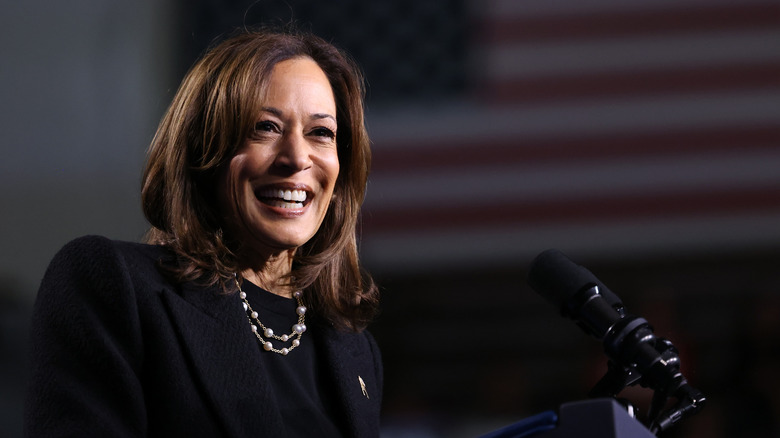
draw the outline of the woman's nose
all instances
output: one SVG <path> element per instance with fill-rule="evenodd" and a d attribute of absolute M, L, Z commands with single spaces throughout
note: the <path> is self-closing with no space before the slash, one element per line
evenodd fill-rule
<path fill-rule="evenodd" d="M 312 164 L 312 160 L 310 154 L 311 150 L 304 136 L 299 133 L 286 133 L 281 140 L 279 144 L 279 148 L 275 160 L 275 165 L 280 168 L 287 169 L 293 171 L 301 171 L 309 168 Z"/>

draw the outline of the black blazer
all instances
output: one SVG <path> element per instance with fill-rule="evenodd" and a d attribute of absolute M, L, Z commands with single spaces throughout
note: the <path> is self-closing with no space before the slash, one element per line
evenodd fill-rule
<path fill-rule="evenodd" d="M 65 246 L 53 259 L 43 279 L 35 305 L 31 331 L 31 364 L 29 389 L 25 413 L 26 436 L 135 437 L 145 436 L 244 437 L 286 437 L 285 427 L 269 393 L 262 352 L 258 351 L 257 340 L 247 328 L 246 317 L 235 295 L 222 295 L 218 287 L 206 289 L 191 283 L 171 284 L 158 272 L 157 261 L 172 256 L 162 247 L 115 241 L 93 236 L 78 239 Z M 342 423 L 353 437 L 378 437 L 382 387 L 382 366 L 378 348 L 369 333 L 345 333 L 321 324 L 306 332 L 323 351 L 341 403 Z M 365 383 L 365 395 L 359 379 Z"/>

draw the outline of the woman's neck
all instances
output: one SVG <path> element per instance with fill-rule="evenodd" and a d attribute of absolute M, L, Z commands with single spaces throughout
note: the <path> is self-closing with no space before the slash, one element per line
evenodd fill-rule
<path fill-rule="evenodd" d="M 251 264 L 251 266 L 242 270 L 241 274 L 243 278 L 275 294 L 290 298 L 293 292 L 289 282 L 294 250 L 291 250 L 272 255 L 268 257 L 264 257 Z"/>

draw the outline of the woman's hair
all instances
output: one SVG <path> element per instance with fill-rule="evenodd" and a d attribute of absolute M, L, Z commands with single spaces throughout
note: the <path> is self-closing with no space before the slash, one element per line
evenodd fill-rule
<path fill-rule="evenodd" d="M 144 214 L 152 226 L 146 237 L 147 242 L 167 246 L 177 255 L 178 263 L 165 269 L 179 281 L 197 281 L 209 286 L 220 283 L 225 290 L 232 290 L 233 273 L 240 272 L 238 256 L 239 244 L 223 233 L 216 200 L 216 177 L 251 133 L 260 110 L 267 81 L 274 66 L 281 61 L 306 56 L 316 62 L 328 78 L 335 97 L 338 127 L 337 146 L 340 168 L 331 204 L 317 233 L 296 251 L 290 280 L 295 288 L 304 290 L 304 299 L 310 307 L 337 327 L 362 330 L 374 315 L 378 304 L 378 291 L 370 276 L 361 269 L 358 258 L 356 231 L 359 210 L 363 201 L 371 156 L 363 114 L 364 83 L 360 69 L 347 55 L 322 39 L 308 33 L 258 30 L 242 32 L 223 41 L 211 49 L 188 72 L 160 124 L 150 147 L 143 177 L 142 198 Z"/>

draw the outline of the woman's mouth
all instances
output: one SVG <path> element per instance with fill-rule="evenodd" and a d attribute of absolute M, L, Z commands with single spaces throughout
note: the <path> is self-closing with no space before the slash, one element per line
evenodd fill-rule
<path fill-rule="evenodd" d="M 308 194 L 305 190 L 298 190 L 280 189 L 269 188 L 256 191 L 256 197 L 264 204 L 274 207 L 286 209 L 301 209 L 307 204 Z"/>

